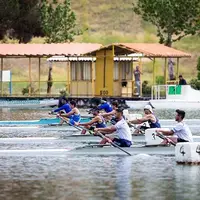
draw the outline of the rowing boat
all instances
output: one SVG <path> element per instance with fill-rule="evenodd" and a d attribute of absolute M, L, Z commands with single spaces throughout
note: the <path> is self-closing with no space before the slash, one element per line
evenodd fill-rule
<path fill-rule="evenodd" d="M 45 125 L 28 125 L 24 126 L 18 125 L 0 126 L 0 133 L 2 132 L 6 132 L 20 131 L 18 130 L 25 132 L 29 131 L 31 132 L 35 131 L 36 132 L 42 131 L 41 132 L 45 131 L 64 132 L 76 132 L 81 130 L 77 130 L 76 127 L 72 126 L 67 125 L 69 124 L 64 124 L 61 126 L 57 124 L 53 124 L 47 125 L 43 124 Z M 199 134 L 199 127 L 198 127 L 191 125 L 190 128 L 193 134 Z M 135 130 L 133 126 L 131 129 L 131 130 L 133 134 Z M 174 126 L 165 126 L 165 128 L 170 128 Z"/>
<path fill-rule="evenodd" d="M 101 140 L 101 138 L 97 136 L 90 134 L 83 135 L 77 134 L 72 134 L 74 135 L 70 135 L 59 137 L 27 137 L 21 138 L 17 137 L 11 138 L 0 138 L 0 144 L 7 144 L 11 143 L 15 144 L 20 143 L 52 143 L 50 142 L 65 140 L 66 142 L 91 143 L 99 143 Z M 132 139 L 133 143 L 145 143 L 145 135 L 132 135 Z M 194 143 L 195 142 L 200 142 L 200 136 L 193 136 Z"/>
<path fill-rule="evenodd" d="M 55 118 L 42 118 L 38 120 L 28 120 L 10 121 L 0 121 L 0 128 L 1 126 L 5 126 L 22 125 L 20 126 L 29 125 L 50 125 L 59 124 L 60 122 L 60 118 L 53 117 Z M 176 124 L 175 120 L 167 119 L 162 119 L 160 120 L 161 126 L 166 127 L 172 127 L 176 125 Z M 199 119 L 186 119 L 185 122 L 192 128 L 200 128 L 199 121 Z M 83 123 L 87 122 L 91 120 L 91 116 L 82 116 L 81 119 L 81 123 Z M 129 114 L 130 116 L 130 118 L 132 118 L 131 115 L 133 114 Z"/>
<path fill-rule="evenodd" d="M 105 156 L 113 156 L 126 155 L 126 154 L 117 148 L 115 148 L 109 145 L 100 146 L 98 145 L 87 145 L 85 146 L 79 147 L 71 149 L 37 149 L 17 150 L 0 150 L 0 156 L 53 156 L 74 155 L 87 155 L 92 156 L 90 155 Z M 175 147 L 173 146 L 156 146 L 148 147 L 143 145 L 136 145 L 138 146 L 133 146 L 129 148 L 121 148 L 127 151 L 133 155 L 141 154 L 156 155 L 161 155 L 174 156 L 175 154 Z"/>
<path fill-rule="evenodd" d="M 49 107 L 53 107 L 58 105 L 58 100 L 54 99 L 45 99 L 43 100 L 9 100 L 11 101 L 5 100 L 0 100 L 0 108 L 20 108 L 18 109 L 26 108 L 30 109 L 31 108 L 40 108 Z"/>
<path fill-rule="evenodd" d="M 13 125 L 42 125 L 55 124 L 59 124 L 61 120 L 59 119 L 61 118 L 42 118 L 38 120 L 28 120 L 12 121 L 0 121 L 0 126 Z M 84 117 L 82 118 L 81 119 L 81 123 L 83 123 L 87 122 L 92 118 L 88 117 Z"/>
<path fill-rule="evenodd" d="M 30 156 L 35 155 L 39 156 L 50 155 L 48 156 L 59 155 L 68 154 L 89 155 L 126 155 L 126 154 L 118 149 L 113 147 L 109 145 L 99 146 L 101 145 L 86 145 L 86 146 L 74 148 L 72 149 L 38 149 L 18 150 L 0 150 L 0 156 L 9 156 L 7 155 L 23 156 L 21 155 Z M 175 154 L 175 149 L 173 146 L 167 147 L 169 146 L 154 146 L 150 147 L 144 146 L 133 146 L 129 148 L 122 148 L 124 149 L 133 155 L 138 154 L 160 155 L 170 155 L 174 156 Z"/>

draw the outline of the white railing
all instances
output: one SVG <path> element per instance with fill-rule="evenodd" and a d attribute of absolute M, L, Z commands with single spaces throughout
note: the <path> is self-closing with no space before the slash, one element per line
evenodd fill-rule
<path fill-rule="evenodd" d="M 164 99 L 163 98 L 165 99 L 167 95 L 169 86 L 174 86 L 176 88 L 177 85 L 153 85 L 151 91 L 151 99 L 162 99 L 160 98 Z M 176 92 L 176 91 L 177 90 L 173 91 Z"/>

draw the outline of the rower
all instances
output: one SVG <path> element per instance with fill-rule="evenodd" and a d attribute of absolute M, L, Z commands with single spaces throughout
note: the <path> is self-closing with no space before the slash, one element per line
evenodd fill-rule
<path fill-rule="evenodd" d="M 107 102 L 105 100 L 101 100 L 101 103 L 98 107 L 99 110 L 103 110 L 107 113 L 111 112 L 113 110 L 111 105 Z"/>
<path fill-rule="evenodd" d="M 117 137 L 111 138 L 112 137 L 107 137 L 101 140 L 100 144 L 104 144 L 108 143 L 113 142 L 119 146 L 122 147 L 130 147 L 132 144 L 132 137 L 130 129 L 126 121 L 124 120 L 123 115 L 123 110 L 119 108 L 115 110 L 117 111 L 116 112 L 115 114 L 117 121 L 117 123 L 116 124 L 109 127 L 101 128 L 97 128 L 94 130 L 98 136 L 98 132 L 100 132 L 106 134 L 111 134 L 116 131 Z"/>
<path fill-rule="evenodd" d="M 76 107 L 76 103 L 75 101 L 71 101 L 70 104 L 70 106 L 72 110 L 69 112 L 65 114 L 60 114 L 61 118 L 62 116 L 67 122 L 68 120 L 70 125 L 75 125 L 75 122 L 79 122 L 81 119 L 80 112 L 78 108 Z"/>
<path fill-rule="evenodd" d="M 157 117 L 154 115 L 152 107 L 150 105 L 146 105 L 144 108 L 144 112 L 145 116 L 144 117 L 140 119 L 130 120 L 129 123 L 136 124 L 140 124 L 146 122 L 148 122 L 149 126 L 149 127 L 142 125 L 141 125 L 136 128 L 143 130 L 145 130 L 149 128 L 160 128 L 161 126 Z M 137 134 L 138 129 L 136 132 Z"/>
<path fill-rule="evenodd" d="M 50 114 L 53 114 L 54 112 L 58 113 L 56 112 L 64 111 L 65 113 L 69 113 L 71 110 L 71 108 L 68 102 L 68 99 L 64 97 L 61 99 L 61 103 L 64 104 L 60 107 L 56 109 L 51 111 Z"/>
<path fill-rule="evenodd" d="M 112 111 L 110 112 L 100 114 L 105 118 L 110 119 L 111 123 L 114 124 L 116 123 L 116 119 L 115 116 L 116 110 L 118 107 L 118 103 L 118 102 L 116 101 L 112 102 L 111 106 L 112 104 Z"/>
<path fill-rule="evenodd" d="M 176 121 L 178 122 L 176 126 L 170 130 L 166 130 L 158 128 L 156 131 L 157 132 L 163 133 L 165 135 L 174 135 L 177 137 L 172 139 L 172 140 L 177 143 L 178 142 L 193 142 L 193 139 L 192 134 L 188 126 L 184 122 L 183 120 L 185 116 L 185 111 L 177 109 L 176 111 L 175 120 Z"/>
<path fill-rule="evenodd" d="M 88 129 L 90 130 L 94 130 L 94 128 L 105 128 L 106 126 L 105 120 L 104 119 L 102 115 L 100 115 L 99 110 L 96 108 L 92 108 L 94 109 L 90 110 L 90 113 L 93 114 L 94 118 L 90 121 L 86 123 L 75 123 L 75 125 L 79 126 L 83 126 Z M 85 134 L 86 132 L 86 131 L 84 128 L 81 133 L 81 134 Z"/>

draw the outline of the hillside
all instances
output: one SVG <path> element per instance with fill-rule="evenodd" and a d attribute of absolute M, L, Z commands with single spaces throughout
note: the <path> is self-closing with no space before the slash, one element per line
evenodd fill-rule
<path fill-rule="evenodd" d="M 71 0 L 72 7 L 76 14 L 77 18 L 77 23 L 79 27 L 83 29 L 87 29 L 84 34 L 75 38 L 75 42 L 95 42 L 99 43 L 106 44 L 114 42 L 158 42 L 158 38 L 156 36 L 156 31 L 154 27 L 150 24 L 144 21 L 138 16 L 133 13 L 132 8 L 132 3 L 134 0 L 86 0 Z M 197 58 L 200 54 L 199 50 L 200 48 L 200 37 L 195 36 L 191 37 L 187 37 L 176 43 L 172 45 L 181 50 L 183 50 L 192 54 L 192 59 L 181 59 L 180 66 L 180 71 L 188 81 L 191 79 L 196 77 L 196 64 Z M 19 77 L 23 77 L 23 79 L 27 80 L 28 72 L 28 62 L 25 58 L 24 60 L 18 59 L 17 64 L 14 58 L 13 59 L 5 61 L 5 68 L 12 69 L 13 75 L 13 80 L 19 80 Z M 147 80 L 152 83 L 152 63 L 144 63 L 143 69 L 144 75 L 143 80 Z M 54 70 L 53 77 L 59 80 L 64 80 L 60 76 L 61 65 L 63 65 L 63 72 L 65 68 L 65 64 L 59 64 L 55 63 L 54 66 Z M 163 60 L 160 59 L 156 62 L 158 75 L 163 75 Z M 45 66 L 42 78 L 45 82 L 47 78 L 47 74 L 48 68 L 44 59 L 43 64 Z M 32 43 L 40 43 L 44 42 L 44 38 L 33 38 Z M 37 73 L 37 69 L 33 70 L 33 79 L 37 79 L 38 75 Z M 33 67 L 38 65 L 38 61 L 33 59 Z"/>
<path fill-rule="evenodd" d="M 132 11 L 132 3 L 136 0 L 108 0 L 110 1 L 104 0 L 99 1 L 93 0 L 80 0 L 82 1 L 71 0 L 72 7 L 76 13 L 79 26 L 88 29 L 84 34 L 76 39 L 76 41 L 85 42 L 96 42 L 104 44 L 115 42 L 158 42 L 158 38 L 156 36 L 156 31 L 155 27 L 148 23 L 144 21 Z M 185 38 L 180 41 L 173 44 L 174 47 L 192 54 L 192 59 L 181 59 L 180 65 L 181 65 L 180 73 L 183 73 L 188 81 L 196 76 L 196 64 L 197 58 L 200 54 L 199 50 L 200 48 L 200 37 L 194 36 Z M 162 68 L 159 68 L 160 65 L 164 65 L 162 61 L 157 62 L 158 70 L 157 70 L 159 74 L 162 74 Z M 148 73 L 151 73 L 151 65 L 147 64 L 144 68 Z M 147 73 L 146 79 L 150 76 Z"/>

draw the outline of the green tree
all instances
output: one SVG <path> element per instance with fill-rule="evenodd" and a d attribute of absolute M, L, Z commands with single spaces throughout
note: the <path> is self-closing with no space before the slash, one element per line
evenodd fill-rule
<path fill-rule="evenodd" d="M 193 35 L 200 31 L 200 1 L 198 0 L 138 0 L 137 3 L 133 4 L 133 9 L 136 14 L 141 15 L 144 20 L 149 22 L 156 26 L 157 30 L 157 35 L 160 39 L 160 43 L 164 43 L 166 45 L 171 47 L 172 43 L 188 35 Z"/>
<path fill-rule="evenodd" d="M 5 35 L 6 35 L 12 39 L 18 39 L 20 44 L 21 43 L 26 43 L 30 41 L 32 37 L 33 36 L 37 36 L 42 35 L 40 24 L 40 15 L 39 17 L 40 11 L 39 13 L 40 7 L 39 0 L 1 0 L 0 3 L 0 8 L 2 8 L 0 14 L 0 39 L 3 39 Z"/>
<path fill-rule="evenodd" d="M 41 19 L 42 27 L 44 34 L 46 37 L 46 42 L 49 43 L 54 43 L 69 42 L 73 41 L 73 39 L 75 35 L 79 35 L 80 33 L 79 31 L 75 29 L 76 27 L 76 18 L 75 13 L 71 10 L 70 1 L 71 0 L 64 0 L 64 2 L 63 3 L 59 3 L 55 0 L 51 3 L 47 0 L 42 0 L 41 9 Z"/>
<path fill-rule="evenodd" d="M 198 73 L 197 78 L 200 82 L 200 57 L 198 57 L 197 66 Z"/>

